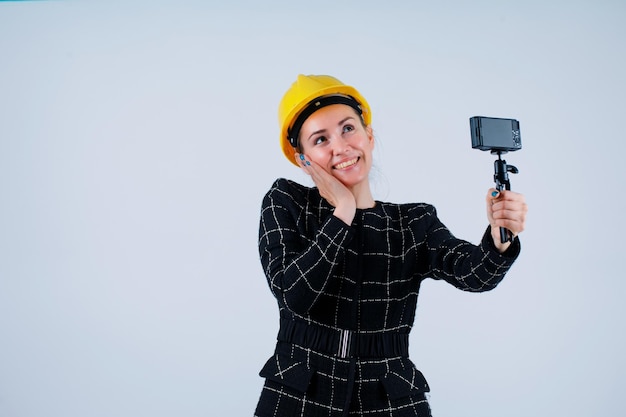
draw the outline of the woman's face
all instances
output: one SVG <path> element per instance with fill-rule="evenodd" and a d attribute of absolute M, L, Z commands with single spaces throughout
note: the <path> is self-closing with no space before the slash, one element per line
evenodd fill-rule
<path fill-rule="evenodd" d="M 341 104 L 334 104 L 315 111 L 304 123 L 300 132 L 300 148 L 307 158 L 316 163 L 348 187 L 353 187 L 367 180 L 372 164 L 372 153 L 374 146 L 374 139 L 371 126 L 363 126 L 362 119 L 351 106 Z"/>

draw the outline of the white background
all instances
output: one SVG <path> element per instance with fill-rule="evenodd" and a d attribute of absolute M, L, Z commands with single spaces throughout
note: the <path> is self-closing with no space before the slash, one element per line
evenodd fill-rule
<path fill-rule="evenodd" d="M 263 382 L 257 373 L 272 352 L 279 319 L 259 263 L 256 245 L 261 198 L 278 176 L 312 183 L 280 154 L 276 105 L 297 74 L 330 74 L 358 88 L 371 104 L 376 138 L 375 198 L 395 202 L 429 201 L 456 235 L 478 243 L 485 227 L 484 195 L 493 182 L 493 156 L 470 148 L 469 116 L 517 117 L 521 124 L 523 150 L 505 156 L 521 173 L 510 176 L 513 189 L 524 193 L 530 208 L 521 256 L 499 288 L 484 294 L 463 293 L 444 283 L 429 280 L 423 285 L 411 342 L 411 357 L 430 382 L 434 417 L 625 416 L 622 394 L 625 364 L 624 181 L 626 66 L 626 3 L 619 1 L 476 1 L 472 2 L 316 1 L 195 1 L 66 1 L 0 2 L 0 417 L 252 416 Z"/>

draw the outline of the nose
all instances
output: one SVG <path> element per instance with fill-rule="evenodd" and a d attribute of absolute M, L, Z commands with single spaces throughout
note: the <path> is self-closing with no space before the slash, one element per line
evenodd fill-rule
<path fill-rule="evenodd" d="M 338 135 L 332 140 L 332 144 L 333 154 L 336 155 L 340 155 L 350 150 L 350 143 L 344 138 L 340 135 Z"/>

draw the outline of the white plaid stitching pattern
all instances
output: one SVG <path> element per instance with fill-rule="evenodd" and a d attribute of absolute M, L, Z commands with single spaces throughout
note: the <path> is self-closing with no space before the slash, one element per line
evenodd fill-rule
<path fill-rule="evenodd" d="M 377 202 L 375 209 L 358 211 L 353 226 L 348 226 L 332 215 L 332 207 L 322 199 L 314 188 L 308 188 L 287 180 L 278 179 L 263 200 L 259 233 L 259 253 L 270 289 L 277 299 L 281 317 L 291 317 L 334 330 L 350 329 L 367 334 L 410 331 L 413 324 L 420 282 L 427 277 L 443 280 L 465 291 L 477 292 L 491 290 L 501 281 L 519 252 L 519 243 L 509 256 L 501 255 L 493 248 L 488 230 L 478 246 L 455 238 L 438 219 L 434 207 L 426 204 L 397 204 Z M 345 398 L 340 398 L 350 380 L 345 372 L 350 360 L 312 350 L 303 346 L 291 345 L 289 360 L 302 363 L 304 353 L 307 368 L 315 370 L 319 383 L 330 389 L 318 391 L 315 398 L 307 393 L 299 396 L 291 392 L 266 386 L 264 390 L 275 393 L 280 406 L 272 407 L 278 416 L 284 403 L 298 404 L 299 415 L 305 417 L 312 408 L 327 410 L 329 416 L 344 415 Z M 355 410 L 349 410 L 349 415 L 378 415 L 393 416 L 397 410 L 412 407 L 416 416 L 427 400 L 419 397 L 373 405 L 365 393 L 379 386 L 379 379 L 389 374 L 407 383 L 410 388 L 424 389 L 412 366 L 410 378 L 394 371 L 388 366 L 392 361 L 408 371 L 403 358 L 357 360 L 358 377 L 354 381 Z M 364 276 L 356 276 L 358 260 L 362 260 Z M 357 303 L 356 317 L 352 313 L 352 303 Z M 364 246 L 357 248 L 357 234 Z M 279 370 L 282 376 L 293 366 Z"/>

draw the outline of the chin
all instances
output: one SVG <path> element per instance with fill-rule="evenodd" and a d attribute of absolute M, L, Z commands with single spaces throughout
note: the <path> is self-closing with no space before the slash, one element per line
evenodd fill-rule
<path fill-rule="evenodd" d="M 357 179 L 347 178 L 336 177 L 343 185 L 349 188 L 353 188 L 365 182 L 366 178 L 361 178 Z"/>

